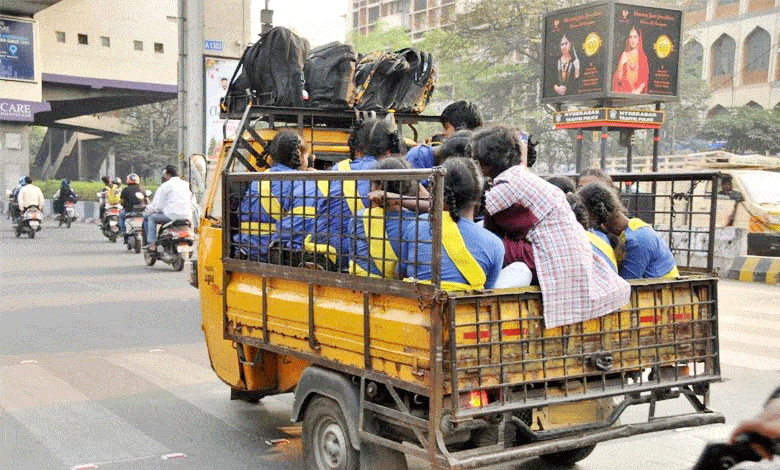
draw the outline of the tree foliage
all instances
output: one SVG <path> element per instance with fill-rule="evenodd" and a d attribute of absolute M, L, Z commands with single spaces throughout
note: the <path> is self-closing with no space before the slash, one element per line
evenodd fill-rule
<path fill-rule="evenodd" d="M 380 21 L 376 24 L 374 32 L 364 35 L 354 32 L 351 37 L 351 42 L 356 51 L 361 54 L 366 54 L 372 51 L 379 50 L 397 50 L 411 46 L 411 39 L 409 35 L 403 28 L 399 27 L 388 28 Z"/>
<path fill-rule="evenodd" d="M 700 134 L 702 138 L 714 141 L 725 141 L 724 150 L 739 154 L 752 153 L 767 154 L 780 153 L 780 142 L 778 138 L 780 134 L 780 111 L 774 110 L 767 110 L 745 106 L 730 109 L 728 114 L 717 115 L 708 119 Z"/>
<path fill-rule="evenodd" d="M 177 134 L 178 121 L 176 100 L 170 100 L 131 108 L 121 111 L 120 117 L 124 123 L 128 125 L 130 130 L 127 135 L 112 138 L 102 143 L 107 147 L 114 147 L 117 160 L 117 166 L 124 165 L 131 171 L 147 177 L 157 174 L 165 165 L 177 163 Z"/>

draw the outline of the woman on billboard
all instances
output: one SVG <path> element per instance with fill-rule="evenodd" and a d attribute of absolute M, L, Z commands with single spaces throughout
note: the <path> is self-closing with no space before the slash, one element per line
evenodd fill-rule
<path fill-rule="evenodd" d="M 557 62 L 557 75 L 553 87 L 553 91 L 559 95 L 564 95 L 573 91 L 575 83 L 579 79 L 580 71 L 580 64 L 577 56 L 576 51 L 568 37 L 564 34 L 561 39 L 560 45 L 561 55 Z"/>
<path fill-rule="evenodd" d="M 632 26 L 627 37 L 624 50 L 620 56 L 617 67 L 613 76 L 612 91 L 622 93 L 643 94 L 648 92 L 648 84 L 649 72 L 648 61 L 643 48 L 642 35 L 636 27 Z"/>

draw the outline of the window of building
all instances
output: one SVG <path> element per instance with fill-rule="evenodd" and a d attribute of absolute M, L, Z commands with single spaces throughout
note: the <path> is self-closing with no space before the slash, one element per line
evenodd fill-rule
<path fill-rule="evenodd" d="M 163 43 L 154 43 L 154 49 L 155 53 L 164 53 L 164 48 Z"/>
<path fill-rule="evenodd" d="M 368 8 L 368 22 L 370 23 L 374 23 L 378 20 L 379 16 L 379 9 L 378 5 L 373 7 Z"/>
<path fill-rule="evenodd" d="M 711 49 L 712 57 L 712 75 L 732 75 L 734 70 L 734 62 L 736 46 L 734 39 L 724 33 L 714 42 Z"/>
<path fill-rule="evenodd" d="M 354 13 L 353 14 L 353 28 L 357 28 L 359 25 L 359 19 L 358 14 Z"/>
<path fill-rule="evenodd" d="M 60 31 L 56 31 L 55 33 L 56 41 L 60 43 L 65 43 L 66 41 L 66 36 L 65 32 Z"/>
<path fill-rule="evenodd" d="M 703 47 L 697 40 L 693 40 L 687 43 L 686 43 L 683 49 L 683 66 L 686 67 L 690 66 L 695 67 L 696 72 L 700 77 L 703 64 Z"/>
<path fill-rule="evenodd" d="M 761 28 L 756 27 L 747 37 L 745 43 L 745 62 L 744 67 L 745 71 L 750 71 L 759 70 L 764 71 L 768 70 L 769 66 L 771 37 L 768 32 Z"/>
<path fill-rule="evenodd" d="M 415 11 L 425 10 L 427 6 L 427 0 L 414 0 L 414 5 Z"/>
<path fill-rule="evenodd" d="M 78 44 L 84 45 L 88 45 L 88 35 L 86 34 L 77 34 L 77 40 Z"/>
<path fill-rule="evenodd" d="M 134 50 L 139 51 L 143 51 L 143 42 L 141 41 L 135 40 L 134 43 Z"/>
<path fill-rule="evenodd" d="M 100 37 L 101 41 L 101 45 L 104 47 L 110 47 L 110 38 L 105 36 L 101 36 L 103 37 Z"/>

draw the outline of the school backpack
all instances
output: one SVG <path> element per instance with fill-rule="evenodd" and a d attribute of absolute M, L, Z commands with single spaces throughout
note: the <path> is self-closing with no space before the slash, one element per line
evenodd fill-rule
<path fill-rule="evenodd" d="M 236 69 L 229 85 L 226 97 L 221 100 L 223 112 L 240 112 L 250 100 L 252 104 L 285 107 L 303 107 L 304 65 L 308 49 L 308 43 L 287 28 L 275 27 L 262 33 L 258 41 L 246 49 Z"/>
<path fill-rule="evenodd" d="M 435 85 L 435 71 L 432 56 L 413 48 L 407 48 L 396 51 L 374 51 L 361 58 L 358 62 L 355 73 L 355 92 L 354 109 L 368 111 L 388 111 L 421 113 L 429 101 Z"/>
<path fill-rule="evenodd" d="M 312 50 L 308 57 L 304 68 L 305 84 L 306 90 L 309 96 L 306 106 L 328 109 L 348 109 L 354 97 L 354 89 L 352 78 L 355 70 L 356 56 L 354 49 L 349 45 L 342 44 L 338 42 L 332 42 Z"/>

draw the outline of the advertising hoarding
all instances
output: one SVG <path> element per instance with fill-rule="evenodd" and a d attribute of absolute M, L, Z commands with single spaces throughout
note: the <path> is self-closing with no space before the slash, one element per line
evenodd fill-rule
<path fill-rule="evenodd" d="M 205 84 L 204 88 L 205 96 L 206 121 L 205 123 L 207 156 L 214 159 L 223 139 L 223 127 L 226 121 L 220 118 L 220 111 L 219 107 L 220 99 L 225 96 L 229 82 L 238 64 L 239 60 L 205 57 Z M 236 133 L 238 126 L 238 121 L 228 121 L 225 130 L 228 137 Z"/>
<path fill-rule="evenodd" d="M 34 60 L 34 22 L 5 17 L 0 17 L 0 79 L 35 81 Z"/>
<path fill-rule="evenodd" d="M 610 103 L 622 105 L 631 104 L 643 104 L 676 99 L 680 49 L 682 11 L 623 3 L 601 2 L 556 11 L 545 16 L 543 46 L 544 55 L 542 101 L 548 103 L 577 102 L 585 104 Z"/>

